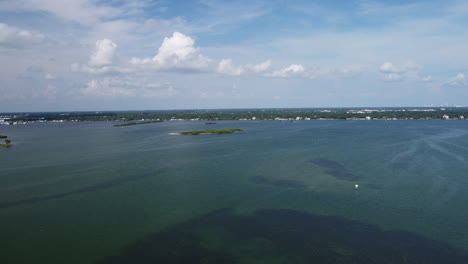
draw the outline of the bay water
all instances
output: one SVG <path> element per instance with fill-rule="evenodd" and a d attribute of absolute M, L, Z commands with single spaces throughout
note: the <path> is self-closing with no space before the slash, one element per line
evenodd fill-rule
<path fill-rule="evenodd" d="M 41 123 L 0 127 L 0 134 L 9 136 L 14 146 L 10 148 L 0 148 L 0 263 L 309 263 L 315 261 L 319 263 L 468 263 L 468 122 L 463 120 L 365 121 L 219 121 L 209 126 L 202 121 L 173 121 L 124 127 L 114 127 L 115 122 L 87 122 Z M 174 135 L 177 131 L 240 128 L 243 132 L 215 135 Z"/>

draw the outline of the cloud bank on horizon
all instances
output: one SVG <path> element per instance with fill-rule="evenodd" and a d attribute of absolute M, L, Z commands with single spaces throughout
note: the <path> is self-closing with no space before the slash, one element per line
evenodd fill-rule
<path fill-rule="evenodd" d="M 318 1 L 257 1 L 253 4 L 247 1 L 169 1 L 133 0 L 123 1 L 71 0 L 66 3 L 54 0 L 0 0 L 0 112 L 14 111 L 108 110 L 273 107 L 378 106 L 467 105 L 468 83 L 465 76 L 468 72 L 468 3 L 460 0 L 438 1 L 432 0 L 392 1 L 388 0 Z"/>

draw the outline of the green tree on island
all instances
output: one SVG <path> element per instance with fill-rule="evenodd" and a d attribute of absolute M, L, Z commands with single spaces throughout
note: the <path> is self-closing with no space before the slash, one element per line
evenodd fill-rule
<path fill-rule="evenodd" d="M 0 147 L 11 147 L 12 145 L 11 144 L 11 140 L 7 139 L 3 140 L 5 141 L 5 144 L 0 144 Z"/>

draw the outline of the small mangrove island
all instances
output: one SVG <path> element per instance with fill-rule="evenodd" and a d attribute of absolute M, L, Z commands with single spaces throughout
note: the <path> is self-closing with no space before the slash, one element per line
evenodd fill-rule
<path fill-rule="evenodd" d="M 241 129 L 221 129 L 217 130 L 210 130 L 194 131 L 180 132 L 177 134 L 186 135 L 191 135 L 210 134 L 225 134 L 237 132 L 244 131 Z"/>
<path fill-rule="evenodd" d="M 158 120 L 154 120 L 152 121 L 137 122 L 133 122 L 121 124 L 114 125 L 114 127 L 120 127 L 129 126 L 138 125 L 154 123 L 159 123 L 164 121 Z"/>
<path fill-rule="evenodd" d="M 0 144 L 0 147 L 10 147 L 12 146 L 11 141 L 12 140 L 7 139 L 6 140 L 7 136 L 0 135 L 1 140 L 2 139 L 6 139 L 4 140 L 5 142 L 5 144 Z"/>
<path fill-rule="evenodd" d="M 211 125 L 216 124 L 216 122 L 206 122 L 205 125 Z"/>

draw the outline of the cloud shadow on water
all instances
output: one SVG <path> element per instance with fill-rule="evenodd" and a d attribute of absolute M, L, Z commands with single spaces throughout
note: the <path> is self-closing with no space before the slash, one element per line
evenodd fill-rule
<path fill-rule="evenodd" d="M 375 226 L 332 216 L 319 216 L 295 210 L 265 209 L 258 210 L 252 215 L 236 215 L 232 209 L 221 209 L 173 226 L 161 232 L 148 235 L 141 240 L 121 249 L 117 255 L 106 258 L 98 263 L 103 264 L 134 263 L 162 263 L 167 264 L 180 263 L 203 264 L 236 263 L 347 263 L 363 264 L 372 263 L 380 264 L 409 263 L 444 263 L 451 264 L 468 263 L 468 256 L 465 252 L 411 233 L 398 231 L 384 231 Z"/>
<path fill-rule="evenodd" d="M 350 172 L 341 164 L 335 161 L 322 158 L 316 158 L 309 161 L 313 164 L 327 169 L 327 173 L 336 178 L 340 180 L 347 180 L 351 181 L 360 179 L 360 177 Z"/>
<path fill-rule="evenodd" d="M 19 200 L 9 201 L 0 202 L 0 208 L 5 208 L 22 205 L 31 204 L 43 201 L 63 198 L 68 196 L 82 193 L 91 192 L 97 191 L 102 189 L 106 189 L 122 184 L 133 181 L 141 180 L 148 177 L 155 175 L 163 171 L 164 170 L 158 170 L 160 171 L 145 173 L 143 174 L 126 176 L 118 178 L 111 179 L 97 184 L 83 187 L 70 191 L 53 194 L 40 196 L 24 199 Z"/>

